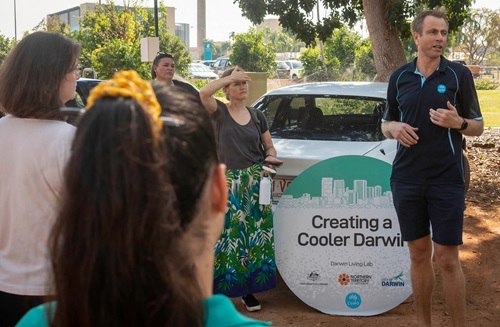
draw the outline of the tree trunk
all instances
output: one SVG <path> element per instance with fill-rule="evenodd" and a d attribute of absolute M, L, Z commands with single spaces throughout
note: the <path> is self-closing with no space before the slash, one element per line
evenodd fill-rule
<path fill-rule="evenodd" d="M 366 22 L 370 37 L 377 75 L 375 81 L 387 82 L 392 72 L 401 66 L 407 63 L 407 61 L 403 50 L 403 46 L 396 29 L 390 27 L 385 18 L 387 8 L 391 0 L 362 0 Z"/>

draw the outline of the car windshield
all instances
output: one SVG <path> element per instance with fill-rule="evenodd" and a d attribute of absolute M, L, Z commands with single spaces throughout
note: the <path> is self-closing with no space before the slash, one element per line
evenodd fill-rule
<path fill-rule="evenodd" d="M 385 104 L 385 100 L 363 97 L 350 97 L 315 95 L 272 95 L 261 98 L 254 106 L 264 112 L 267 117 L 270 127 L 270 133 L 273 138 L 342 141 L 379 141 L 385 139 L 380 128 L 380 122 Z"/>
<path fill-rule="evenodd" d="M 191 72 L 211 72 L 211 70 L 206 66 L 202 64 L 198 64 L 196 65 L 189 65 L 188 67 L 188 71 Z"/>
<path fill-rule="evenodd" d="M 291 64 L 293 69 L 299 69 L 303 67 L 303 66 L 302 62 L 298 61 L 292 61 Z"/>

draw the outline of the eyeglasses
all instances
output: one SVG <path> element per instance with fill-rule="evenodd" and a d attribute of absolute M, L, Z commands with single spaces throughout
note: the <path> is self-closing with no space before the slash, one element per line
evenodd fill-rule
<path fill-rule="evenodd" d="M 78 119 L 81 115 L 85 113 L 85 110 L 81 108 L 69 107 L 62 107 L 61 109 L 60 107 L 60 112 L 64 115 L 77 118 L 75 122 L 76 125 L 78 121 Z M 163 121 L 163 125 L 167 126 L 178 127 L 184 125 L 185 122 L 181 119 L 169 116 L 160 116 L 159 118 Z"/>

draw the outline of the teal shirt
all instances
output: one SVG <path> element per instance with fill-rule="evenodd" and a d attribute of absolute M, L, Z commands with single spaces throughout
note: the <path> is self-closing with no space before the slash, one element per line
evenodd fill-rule
<path fill-rule="evenodd" d="M 255 320 L 247 317 L 238 312 L 229 298 L 223 295 L 217 294 L 205 300 L 208 315 L 205 327 L 255 327 L 268 326 L 272 323 Z M 32 309 L 17 323 L 16 327 L 48 327 L 46 312 L 46 304 L 43 304 Z"/>

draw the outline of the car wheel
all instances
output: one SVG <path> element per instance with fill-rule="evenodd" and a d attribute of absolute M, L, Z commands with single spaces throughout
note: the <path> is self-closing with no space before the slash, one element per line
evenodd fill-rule
<path fill-rule="evenodd" d="M 295 74 L 292 75 L 292 80 L 297 80 L 298 78 L 299 77 Z"/>

